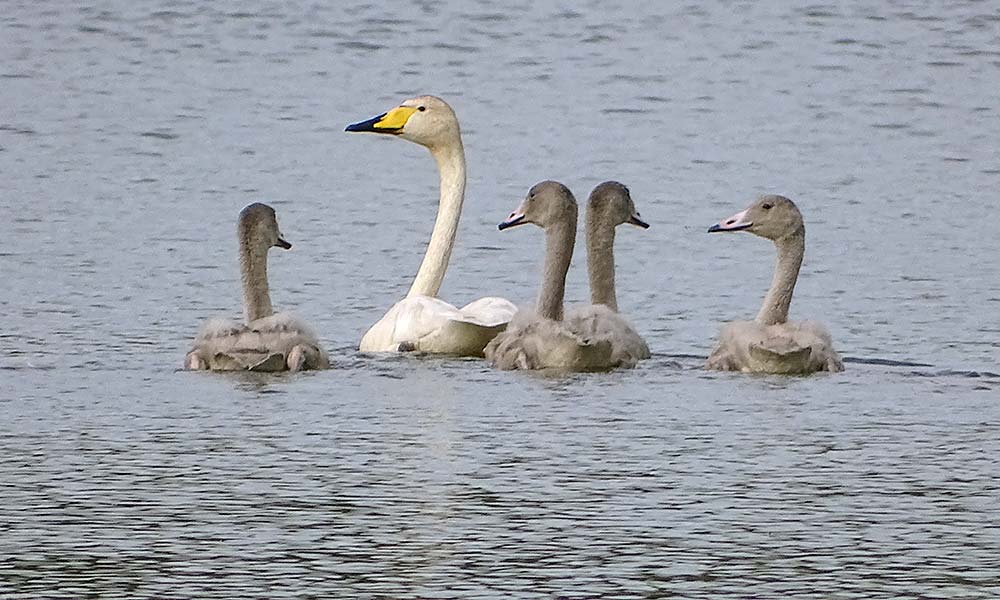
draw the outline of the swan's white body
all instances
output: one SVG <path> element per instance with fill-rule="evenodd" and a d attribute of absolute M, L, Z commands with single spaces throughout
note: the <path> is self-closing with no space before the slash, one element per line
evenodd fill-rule
<path fill-rule="evenodd" d="M 787 321 L 790 304 L 804 254 L 805 230 L 801 214 L 793 202 L 785 197 L 770 195 L 761 198 L 747 209 L 711 227 L 708 232 L 747 231 L 774 241 L 778 255 L 773 281 L 755 321 L 728 322 L 721 328 L 718 345 L 709 357 L 706 365 L 708 369 L 777 374 L 806 374 L 818 371 L 843 371 L 843 362 L 833 347 L 831 336 L 822 324 L 812 321 Z"/>
<path fill-rule="evenodd" d="M 508 301 L 501 298 L 482 298 L 459 309 L 438 298 L 417 294 L 399 301 L 374 325 L 363 335 L 359 349 L 368 352 L 411 351 L 468 356 L 480 356 L 486 344 L 505 328 L 515 312 L 513 305 Z"/>
<path fill-rule="evenodd" d="M 202 327 L 185 359 L 185 369 L 218 371 L 244 370 L 269 372 L 328 368 L 328 358 L 311 329 L 299 318 L 288 312 L 275 314 L 271 303 L 267 275 L 267 254 L 270 247 L 275 246 L 287 249 L 292 246 L 281 236 L 273 208 L 257 202 L 244 208 L 240 215 L 238 230 L 245 324 L 225 319 L 210 319 Z"/>
<path fill-rule="evenodd" d="M 329 363 L 325 352 L 320 346 L 315 334 L 301 319 L 291 313 L 283 312 L 245 324 L 225 319 L 211 319 L 204 324 L 194 342 L 194 347 L 189 353 L 185 362 L 185 368 L 229 371 L 238 370 L 269 372 L 327 368 Z"/>
<path fill-rule="evenodd" d="M 440 197 L 439 210 L 425 256 L 406 298 L 396 303 L 361 339 L 359 350 L 367 352 L 417 351 L 431 353 L 482 357 L 484 345 L 507 326 L 517 309 L 510 301 L 496 297 L 481 298 L 459 309 L 437 297 L 444 278 L 454 243 L 463 203 L 466 180 L 464 151 L 457 119 L 452 109 L 441 99 L 431 96 L 424 96 L 404 101 L 399 107 L 367 121 L 350 125 L 347 131 L 368 132 L 396 135 L 427 147 L 436 161 L 440 178 Z"/>

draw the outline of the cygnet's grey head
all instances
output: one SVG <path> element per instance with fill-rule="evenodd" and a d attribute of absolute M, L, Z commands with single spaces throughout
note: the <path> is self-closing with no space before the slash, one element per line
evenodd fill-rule
<path fill-rule="evenodd" d="M 771 240 L 778 240 L 788 236 L 804 232 L 804 225 L 802 215 L 794 202 L 784 196 L 776 195 L 767 195 L 761 197 L 746 209 L 710 227 L 707 232 L 725 232 L 746 231 Z"/>
<path fill-rule="evenodd" d="M 649 224 L 644 221 L 636 209 L 627 187 L 619 182 L 615 181 L 606 181 L 595 187 L 588 200 L 588 219 L 598 219 L 606 220 L 614 226 L 627 223 L 643 228 L 648 228 Z"/>
<path fill-rule="evenodd" d="M 240 214 L 238 224 L 238 230 L 241 240 L 250 245 L 266 248 L 275 247 L 289 249 L 293 246 L 283 238 L 278 225 L 274 209 L 268 205 L 261 203 L 254 203 L 245 207 Z"/>
<path fill-rule="evenodd" d="M 557 224 L 571 221 L 577 214 L 577 203 L 573 195 L 567 187 L 557 181 L 543 181 L 533 186 L 517 209 L 509 215 L 507 219 L 498 225 L 498 229 L 502 230 L 526 223 L 532 223 L 544 228 Z"/>

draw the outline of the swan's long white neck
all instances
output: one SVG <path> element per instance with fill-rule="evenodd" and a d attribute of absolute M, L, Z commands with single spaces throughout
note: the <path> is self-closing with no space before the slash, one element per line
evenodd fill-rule
<path fill-rule="evenodd" d="M 240 262 L 243 297 L 244 316 L 247 324 L 261 318 L 268 317 L 274 314 L 269 292 L 269 287 L 267 273 L 267 257 L 268 247 L 260 244 L 253 244 L 246 236 L 240 235 Z"/>
<path fill-rule="evenodd" d="M 615 279 L 614 245 L 615 237 L 615 225 L 608 220 L 605 214 L 588 207 L 586 227 L 587 258 L 591 297 L 591 303 L 595 305 L 602 304 L 617 312 L 618 308 L 616 296 Z"/>
<path fill-rule="evenodd" d="M 466 180 L 466 169 L 464 151 L 460 136 L 456 136 L 450 143 L 429 148 L 437 163 L 440 179 L 440 196 L 439 207 L 435 223 L 425 255 L 409 291 L 407 297 L 420 295 L 436 297 L 443 282 L 453 247 L 462 210 Z"/>
<path fill-rule="evenodd" d="M 791 300 L 804 254 L 805 246 L 805 232 L 803 228 L 792 234 L 774 241 L 777 251 L 777 262 L 771 286 L 765 297 L 761 308 L 756 318 L 757 322 L 763 325 L 770 325 L 783 323 L 787 321 Z"/>
<path fill-rule="evenodd" d="M 575 211 L 569 219 L 548 226 L 545 231 L 546 237 L 546 250 L 542 281 L 536 308 L 539 316 L 558 321 L 563 319 L 564 312 L 563 307 L 566 278 L 574 249 L 577 223 L 577 217 Z"/>

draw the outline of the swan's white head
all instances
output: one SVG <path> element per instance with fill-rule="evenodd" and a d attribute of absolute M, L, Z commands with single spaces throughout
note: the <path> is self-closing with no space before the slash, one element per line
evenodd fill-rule
<path fill-rule="evenodd" d="M 412 98 L 404 101 L 398 106 L 382 114 L 367 120 L 349 125 L 345 130 L 349 132 L 367 132 L 394 135 L 430 148 L 451 144 L 460 139 L 460 130 L 457 118 L 452 108 L 443 99 L 428 95 Z"/>
<path fill-rule="evenodd" d="M 616 181 L 606 181 L 595 187 L 588 200 L 588 215 L 592 215 L 597 218 L 606 219 L 614 226 L 627 223 L 645 229 L 650 225 L 642 219 L 634 204 L 627 187 Z"/>
<path fill-rule="evenodd" d="M 708 228 L 708 233 L 721 232 L 746 231 L 771 240 L 776 240 L 804 231 L 804 224 L 802 216 L 796 205 L 788 198 L 778 195 L 767 195 L 761 197 L 746 209 Z"/>
<path fill-rule="evenodd" d="M 559 223 L 567 222 L 577 214 L 577 203 L 573 195 L 568 188 L 559 182 L 551 181 L 543 181 L 533 186 L 529 191 L 526 197 L 515 211 L 510 214 L 506 220 L 498 224 L 498 229 L 502 230 L 526 223 L 532 223 L 544 228 Z"/>
<path fill-rule="evenodd" d="M 239 215 L 238 226 L 238 232 L 241 242 L 245 243 L 252 247 L 259 247 L 265 250 L 271 247 L 278 247 L 289 250 L 292 246 L 281 234 L 274 209 L 268 205 L 261 203 L 253 203 L 244 208 Z"/>

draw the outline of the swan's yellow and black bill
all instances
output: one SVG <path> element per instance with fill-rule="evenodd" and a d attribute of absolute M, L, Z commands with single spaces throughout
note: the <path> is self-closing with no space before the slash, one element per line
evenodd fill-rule
<path fill-rule="evenodd" d="M 508 219 L 498 224 L 498 230 L 504 230 L 525 223 L 525 215 L 522 213 L 512 213 Z"/>
<path fill-rule="evenodd" d="M 282 237 L 278 237 L 275 245 L 283 249 L 288 249 L 292 248 L 292 244 L 286 240 Z"/>
<path fill-rule="evenodd" d="M 753 226 L 753 222 L 748 219 L 748 210 L 744 210 L 723 221 L 708 228 L 708 233 L 723 232 L 733 232 L 747 229 Z"/>
<path fill-rule="evenodd" d="M 364 121 L 348 125 L 344 130 L 348 132 L 367 132 L 391 134 L 396 134 L 400 133 L 410 117 L 417 109 L 413 107 L 403 106 L 399 106 L 385 113 Z"/>

